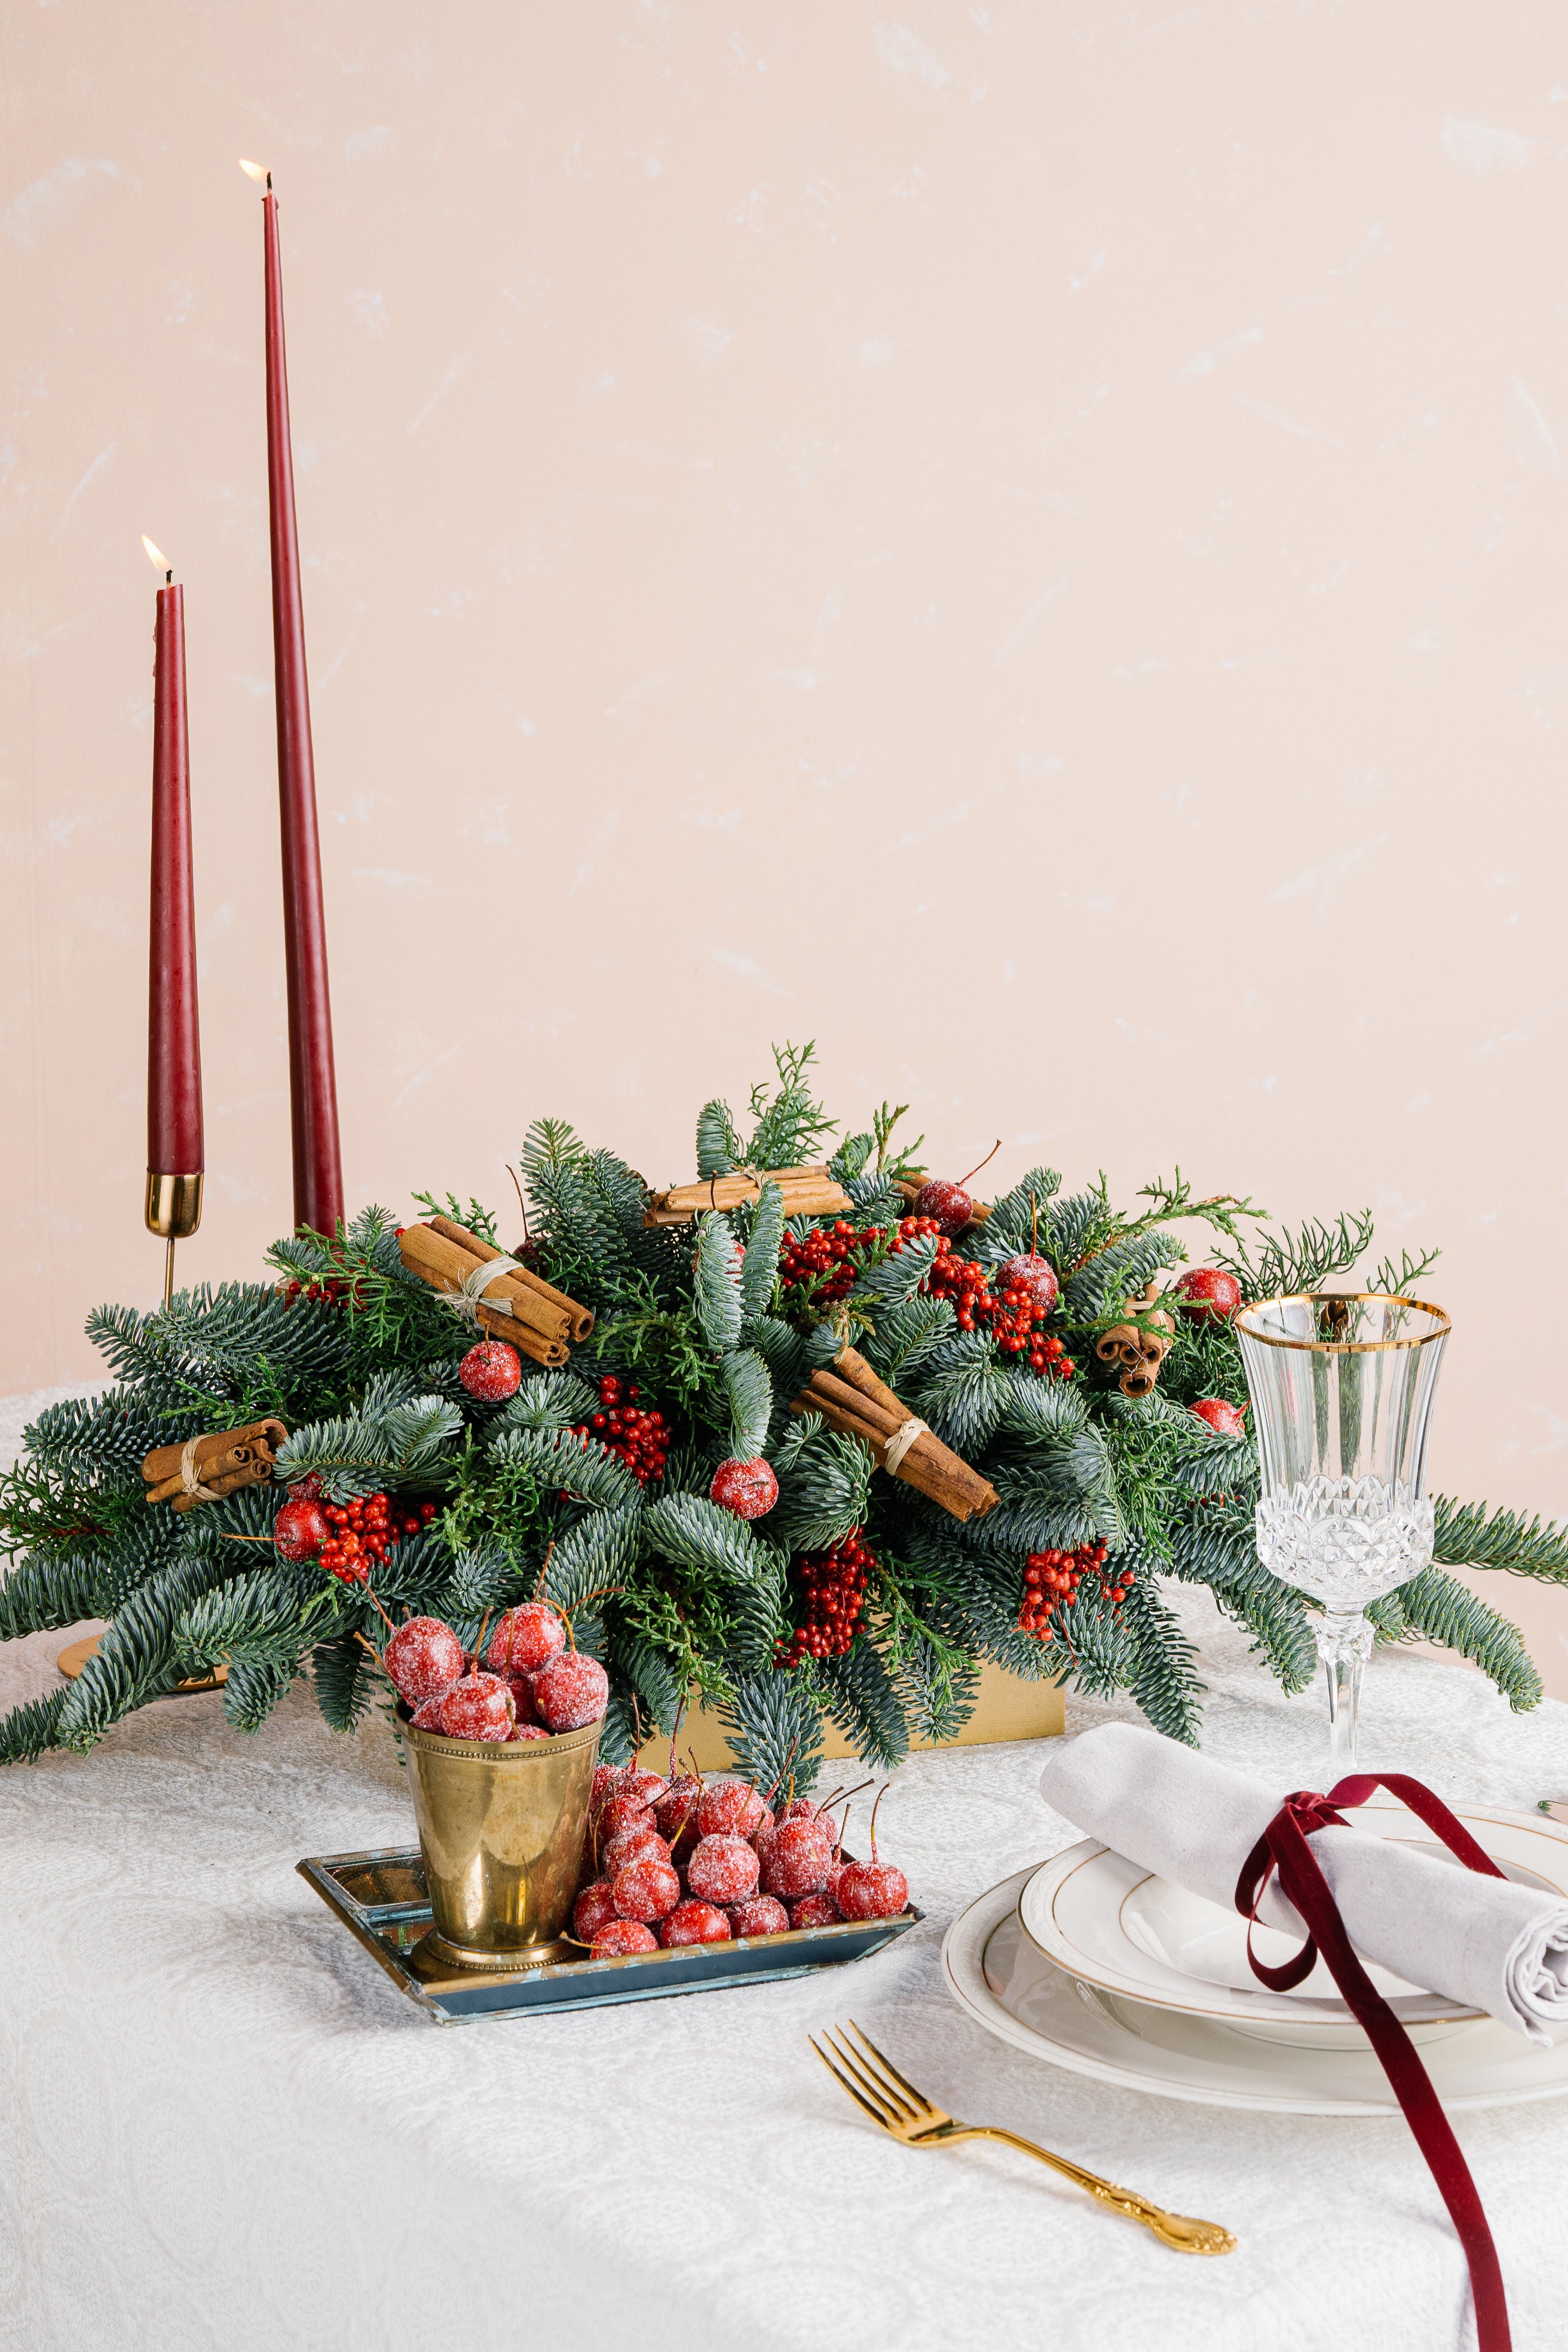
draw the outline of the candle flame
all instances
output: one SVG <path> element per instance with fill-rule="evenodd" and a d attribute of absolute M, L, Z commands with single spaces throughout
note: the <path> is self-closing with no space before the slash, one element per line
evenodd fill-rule
<path fill-rule="evenodd" d="M 265 186 L 269 185 L 270 176 L 268 168 L 264 165 L 244 159 L 238 159 L 240 168 L 257 184 Z"/>
<path fill-rule="evenodd" d="M 166 558 L 146 534 L 142 534 L 142 543 L 151 562 L 160 571 L 167 572 L 171 568 Z"/>

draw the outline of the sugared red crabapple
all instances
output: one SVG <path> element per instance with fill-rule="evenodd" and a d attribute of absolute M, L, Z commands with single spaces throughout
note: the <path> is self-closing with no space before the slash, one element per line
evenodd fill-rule
<path fill-rule="evenodd" d="M 618 1792 L 635 1797 L 641 1804 L 655 1806 L 667 1792 L 668 1784 L 662 1775 L 645 1769 L 628 1765 L 623 1770 Z"/>
<path fill-rule="evenodd" d="M 659 1942 L 647 1925 L 617 1918 L 605 1925 L 593 1940 L 590 1954 L 591 1958 L 621 1957 L 658 1951 Z"/>
<path fill-rule="evenodd" d="M 324 1512 L 316 1501 L 306 1499 L 290 1499 L 279 1510 L 273 1525 L 273 1541 L 279 1557 L 291 1563 L 313 1559 L 329 1538 L 330 1529 Z"/>
<path fill-rule="evenodd" d="M 785 1932 L 790 1927 L 789 1916 L 782 1903 L 769 1895 L 760 1895 L 729 1908 L 728 1913 L 732 1937 L 736 1938 L 750 1937 Z"/>
<path fill-rule="evenodd" d="M 479 1342 L 463 1356 L 458 1367 L 458 1377 L 466 1391 L 480 1402 L 500 1402 L 516 1393 L 521 1381 L 521 1360 L 518 1351 L 507 1342 L 490 1339 Z"/>
<path fill-rule="evenodd" d="M 655 1811 L 633 1794 L 617 1790 L 601 1807 L 595 1824 L 599 1838 L 605 1844 L 629 1828 L 655 1829 Z"/>
<path fill-rule="evenodd" d="M 1194 1321 L 1229 1320 L 1242 1304 L 1241 1284 L 1234 1275 L 1218 1268 L 1194 1267 L 1184 1271 L 1173 1286 L 1184 1316 Z"/>
<path fill-rule="evenodd" d="M 797 1929 L 821 1927 L 838 1923 L 843 1916 L 834 1897 L 825 1888 L 802 1898 L 792 1906 L 789 1916 L 791 1928 Z"/>
<path fill-rule="evenodd" d="M 1218 1434 L 1231 1438 L 1244 1437 L 1246 1433 L 1242 1410 L 1219 1398 L 1203 1398 L 1193 1402 L 1189 1410 Z"/>
<path fill-rule="evenodd" d="M 437 1733 L 441 1732 L 440 1709 L 445 1695 L 444 1691 L 422 1701 L 411 1717 L 414 1727 Z"/>
<path fill-rule="evenodd" d="M 757 1890 L 760 1864 L 756 1851 L 744 1838 L 720 1834 L 703 1838 L 696 1847 L 686 1868 L 690 1895 L 721 1907 L 746 1901 Z"/>
<path fill-rule="evenodd" d="M 767 1817 L 767 1806 L 752 1785 L 735 1778 L 710 1781 L 703 1790 L 696 1810 L 696 1825 L 701 1837 L 726 1834 L 750 1838 Z"/>
<path fill-rule="evenodd" d="M 552 1657 L 534 1676 L 534 1700 L 542 1721 L 553 1733 L 580 1728 L 598 1720 L 605 1714 L 608 1696 L 608 1675 L 602 1664 L 584 1654 L 573 1651 Z"/>
<path fill-rule="evenodd" d="M 504 1682 L 513 1699 L 516 1719 L 521 1724 L 536 1724 L 538 1719 L 532 1687 L 532 1676 L 522 1674 L 508 1674 L 499 1677 Z"/>
<path fill-rule="evenodd" d="M 724 1914 L 707 1902 L 689 1899 L 683 1902 L 662 1921 L 658 1940 L 667 1948 L 689 1945 L 731 1940 L 731 1926 Z"/>
<path fill-rule="evenodd" d="M 770 1464 L 761 1457 L 749 1460 L 729 1459 L 720 1465 L 710 1486 L 710 1498 L 742 1519 L 750 1520 L 767 1515 L 776 1504 L 779 1491 L 777 1478 Z"/>
<path fill-rule="evenodd" d="M 890 1864 L 874 1861 L 851 1863 L 845 1867 L 838 1879 L 837 1898 L 839 1909 L 846 1920 L 861 1920 L 899 1916 L 908 1907 L 909 1894 L 906 1874 Z"/>
<path fill-rule="evenodd" d="M 833 1848 L 827 1832 L 814 1821 L 797 1820 L 781 1824 L 771 1844 L 764 1872 L 765 1892 L 793 1901 L 824 1887 L 833 1860 Z"/>
<path fill-rule="evenodd" d="M 464 1674 L 468 1659 L 457 1634 L 447 1623 L 426 1615 L 408 1619 L 389 1637 L 382 1659 L 387 1672 L 402 1696 L 413 1703 L 446 1693 Z"/>
<path fill-rule="evenodd" d="M 517 1723 L 508 1735 L 508 1742 L 547 1740 L 551 1736 L 542 1727 L 532 1723 Z"/>
<path fill-rule="evenodd" d="M 611 1839 L 601 1850 L 600 1862 L 603 1874 L 610 1880 L 626 1862 L 643 1855 L 651 1855 L 664 1862 L 671 1861 L 669 1850 L 665 1841 L 650 1826 L 641 1827 L 633 1825 Z"/>
<path fill-rule="evenodd" d="M 573 1910 L 573 1932 L 580 1941 L 590 1944 L 605 1927 L 618 1916 L 609 1884 L 604 1880 L 592 1882 L 578 1893 Z"/>
<path fill-rule="evenodd" d="M 512 1697 L 505 1683 L 492 1674 L 472 1673 L 455 1683 L 441 1700 L 440 1728 L 448 1737 L 483 1742 L 505 1742 L 514 1725 Z"/>
<path fill-rule="evenodd" d="M 675 1869 L 666 1861 L 651 1853 L 636 1857 L 621 1866 L 610 1883 L 618 1916 L 647 1924 L 665 1917 L 675 1909 L 680 1899 L 679 1883 Z"/>
<path fill-rule="evenodd" d="M 508 1610 L 496 1624 L 487 1653 L 487 1663 L 494 1672 L 507 1674 L 533 1673 L 566 1648 L 566 1628 L 556 1612 L 544 1602 L 528 1601 Z"/>
<path fill-rule="evenodd" d="M 1046 1258 L 1032 1251 L 1014 1256 L 1004 1263 L 994 1281 L 993 1286 L 998 1297 L 1010 1288 L 1022 1288 L 1028 1294 L 1037 1317 L 1047 1317 L 1055 1310 L 1059 1296 L 1059 1286 L 1055 1270 Z"/>

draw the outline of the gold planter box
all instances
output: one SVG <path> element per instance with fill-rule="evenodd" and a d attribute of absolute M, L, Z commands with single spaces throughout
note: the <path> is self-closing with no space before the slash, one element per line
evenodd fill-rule
<path fill-rule="evenodd" d="M 1058 1736 L 1064 1730 L 1065 1693 L 1050 1685 L 1025 1681 L 989 1663 L 982 1667 L 978 1702 L 970 1720 L 951 1742 L 914 1741 L 917 1750 L 943 1746 L 995 1744 Z M 679 1743 L 682 1759 L 694 1755 L 699 1770 L 712 1773 L 734 1769 L 734 1760 L 722 1727 L 711 1715 L 697 1708 L 683 1718 Z M 654 1738 L 645 1745 L 640 1760 L 650 1769 L 666 1770 L 668 1760 L 668 1740 Z M 835 1726 L 826 1726 L 823 1756 L 829 1760 L 849 1757 L 855 1751 Z"/>

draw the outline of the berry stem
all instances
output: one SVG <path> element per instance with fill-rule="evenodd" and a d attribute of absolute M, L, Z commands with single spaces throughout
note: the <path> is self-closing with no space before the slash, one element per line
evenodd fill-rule
<path fill-rule="evenodd" d="M 973 1177 L 987 1165 L 1000 1149 L 1002 1139 L 998 1138 L 992 1148 L 980 1163 L 971 1170 L 966 1176 L 959 1180 L 959 1190 L 964 1190 Z"/>

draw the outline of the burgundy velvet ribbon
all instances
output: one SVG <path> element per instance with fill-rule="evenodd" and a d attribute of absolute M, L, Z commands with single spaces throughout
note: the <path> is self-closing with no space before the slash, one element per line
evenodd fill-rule
<path fill-rule="evenodd" d="M 1328 1795 L 1300 1790 L 1289 1796 L 1247 1858 L 1237 1883 L 1235 1906 L 1248 1920 L 1247 1957 L 1255 1975 L 1273 1990 L 1289 1991 L 1309 1976 L 1320 1953 L 1351 2011 L 1365 2031 L 1438 2189 L 1467 2256 L 1477 2321 L 1479 2352 L 1510 2352 L 1511 2341 L 1500 2267 L 1479 2193 L 1432 2084 L 1401 2022 L 1370 1980 L 1345 1932 L 1337 1906 L 1308 1839 L 1312 1832 L 1330 1826 L 1349 1827 L 1335 1807 L 1363 1805 L 1380 1785 L 1400 1798 L 1470 1870 L 1500 1878 L 1503 1874 L 1444 1804 L 1424 1785 L 1406 1775 L 1367 1775 L 1342 1779 Z M 1251 1951 L 1251 1933 L 1268 1880 L 1275 1874 L 1309 1930 L 1303 1948 L 1280 1968 L 1266 1967 Z"/>

